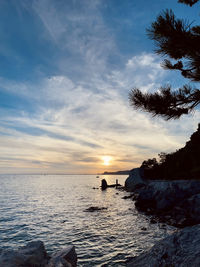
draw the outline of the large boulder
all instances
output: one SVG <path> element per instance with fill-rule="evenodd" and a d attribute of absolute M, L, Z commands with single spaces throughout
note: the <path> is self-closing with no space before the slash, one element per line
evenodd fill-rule
<path fill-rule="evenodd" d="M 189 266 L 196 267 L 200 266 L 200 225 L 195 225 L 197 226 L 187 227 L 181 230 L 180 230 L 155 244 L 149 251 L 145 252 L 138 256 L 133 258 L 127 265 L 129 267 L 153 267 L 157 266 L 164 267 L 168 266 L 179 267 L 184 267 Z"/>
<path fill-rule="evenodd" d="M 41 267 L 45 266 L 49 258 L 46 252 L 44 245 L 42 241 L 32 241 L 34 242 L 29 242 L 26 246 L 22 247 L 17 250 L 1 250 L 0 257 L 0 266 L 11 267 Z"/>
<path fill-rule="evenodd" d="M 26 246 L 22 247 L 17 250 L 13 250 L 9 249 L 8 250 L 0 249 L 0 267 L 76 267 L 77 265 L 77 255 L 75 251 L 75 247 L 73 246 L 68 246 L 67 248 L 63 249 L 62 250 L 52 254 L 50 258 L 45 249 L 44 245 L 42 241 L 32 241 L 34 242 L 29 242 Z"/>
<path fill-rule="evenodd" d="M 61 250 L 61 251 L 54 253 L 51 255 L 51 259 L 47 267 L 76 267 L 77 265 L 77 255 L 75 249 L 76 248 L 72 245 L 66 248 Z"/>
<path fill-rule="evenodd" d="M 128 177 L 125 182 L 125 188 L 129 191 L 131 192 L 135 190 L 136 189 L 140 188 L 145 185 L 146 185 L 146 182 L 143 176 L 143 170 L 140 168 L 136 168 L 132 170 L 131 171 Z"/>

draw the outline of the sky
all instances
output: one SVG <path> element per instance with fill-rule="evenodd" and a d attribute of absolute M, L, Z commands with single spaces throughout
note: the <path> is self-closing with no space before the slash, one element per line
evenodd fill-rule
<path fill-rule="evenodd" d="M 154 43 L 146 36 L 146 30 L 163 9 L 172 8 L 177 16 L 196 23 L 199 21 L 197 4 L 191 8 L 182 4 L 178 4 L 176 0 L 122 0 L 0 0 L 0 135 L 0 173 L 45 173 L 92 174 L 108 171 L 126 170 L 140 166 L 143 161 L 149 158 L 157 157 L 160 152 L 173 152 L 182 147 L 197 128 L 200 113 L 198 110 L 193 114 L 176 121 L 165 121 L 160 118 L 154 118 L 148 113 L 134 110 L 130 105 L 128 98 L 130 90 L 135 87 L 139 88 L 144 92 L 154 92 L 162 85 L 170 84 L 176 89 L 189 81 L 182 79 L 181 74 L 163 70 L 160 65 L 162 59 L 154 53 Z"/>

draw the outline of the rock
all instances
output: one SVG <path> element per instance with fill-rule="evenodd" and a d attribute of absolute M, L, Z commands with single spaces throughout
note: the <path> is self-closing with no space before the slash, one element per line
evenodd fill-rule
<path fill-rule="evenodd" d="M 107 208 L 106 207 L 102 207 L 92 206 L 90 207 L 84 211 L 87 212 L 91 212 L 98 211 L 107 210 Z"/>
<path fill-rule="evenodd" d="M 101 186 L 100 186 L 102 190 L 106 190 L 108 188 L 112 188 L 110 187 L 114 188 L 114 186 L 117 190 L 118 187 L 123 187 L 118 183 L 118 179 L 116 179 L 116 183 L 114 184 L 108 185 L 106 180 L 104 179 L 102 179 L 101 184 Z"/>
<path fill-rule="evenodd" d="M 70 246 L 58 252 L 54 253 L 51 255 L 51 259 L 47 267 L 76 267 L 77 265 L 77 255 L 74 246 Z"/>
<path fill-rule="evenodd" d="M 2 252 L 1 250 L 0 259 L 0 266 L 13 267 L 15 267 L 24 266 L 25 260 L 24 262 L 23 254 L 22 256 L 19 252 L 11 250 L 3 250 Z"/>
<path fill-rule="evenodd" d="M 38 266 L 42 263 L 44 262 L 44 264 L 49 257 L 45 249 L 44 244 L 42 241 L 32 241 L 34 242 L 30 242 L 25 246 L 19 249 L 20 254 L 23 254 L 26 259 L 26 260 L 28 263 L 33 265 L 34 267 L 38 265 Z"/>
<path fill-rule="evenodd" d="M 149 251 L 145 252 L 138 256 L 133 258 L 130 262 L 126 263 L 128 267 L 153 267 L 157 266 L 164 267 L 168 266 L 179 267 L 184 267 L 189 266 L 196 267 L 200 266 L 200 225 L 196 225 L 191 227 L 187 227 L 183 229 L 178 231 L 164 239 L 155 244 Z"/>
<path fill-rule="evenodd" d="M 59 257 L 55 258 L 53 258 L 51 259 L 46 267 L 72 267 L 72 265 L 64 259 Z"/>
<path fill-rule="evenodd" d="M 144 189 L 140 191 L 136 199 L 135 204 L 136 208 L 139 210 L 144 211 L 148 211 L 150 213 L 151 210 L 155 210 L 156 204 L 156 196 L 157 192 L 153 187 L 149 186 L 148 186 L 144 188 Z"/>
<path fill-rule="evenodd" d="M 179 225 L 182 227 L 191 225 L 198 224 L 200 223 L 200 194 L 198 194 L 191 196 L 192 197 L 186 199 L 179 203 L 178 207 L 174 207 L 174 209 L 172 209 L 172 213 L 174 216 L 172 217 L 175 217 L 176 215 Z"/>
<path fill-rule="evenodd" d="M 146 182 L 143 177 L 143 170 L 139 168 L 137 168 L 133 169 L 130 173 L 129 176 L 126 180 L 125 183 L 125 187 L 127 190 L 132 192 L 133 191 L 136 189 L 143 187 L 145 184 L 146 186 Z"/>
<path fill-rule="evenodd" d="M 156 224 L 157 222 L 155 218 L 151 218 L 150 223 L 152 224 Z"/>
<path fill-rule="evenodd" d="M 200 223 L 200 181 L 169 181 L 165 182 L 161 181 L 155 181 L 151 182 L 138 192 L 138 195 L 135 200 L 135 205 L 137 209 L 146 213 L 156 215 L 161 222 L 165 221 L 170 224 L 175 226 L 182 227 L 196 224 Z"/>
<path fill-rule="evenodd" d="M 133 198 L 135 194 L 130 194 L 132 195 L 122 197 L 122 199 L 128 199 Z"/>
<path fill-rule="evenodd" d="M 17 250 L 5 250 L 1 249 L 0 252 L 0 267 L 76 267 L 77 265 L 77 257 L 74 246 L 70 246 L 65 249 L 62 250 L 53 254 L 49 257 L 45 249 L 44 245 L 42 241 L 35 241 L 33 242 L 29 242 L 26 246 L 22 247 Z"/>
<path fill-rule="evenodd" d="M 44 267 L 47 262 L 49 258 L 44 247 L 44 245 L 42 241 L 36 241 L 32 242 L 29 242 L 26 246 L 22 247 L 17 250 L 2 250 L 0 256 L 0 266 L 11 267 L 26 267 L 24 266 L 31 267 Z"/>
<path fill-rule="evenodd" d="M 105 179 L 102 179 L 101 184 L 101 189 L 104 190 L 108 187 L 107 182 Z"/>

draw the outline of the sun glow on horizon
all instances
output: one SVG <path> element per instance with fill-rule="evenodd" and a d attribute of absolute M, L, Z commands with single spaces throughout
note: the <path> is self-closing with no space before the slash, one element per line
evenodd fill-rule
<path fill-rule="evenodd" d="M 103 163 L 103 165 L 107 165 L 106 166 L 110 165 L 110 160 L 111 162 L 112 158 L 111 156 L 104 156 L 102 157 Z"/>

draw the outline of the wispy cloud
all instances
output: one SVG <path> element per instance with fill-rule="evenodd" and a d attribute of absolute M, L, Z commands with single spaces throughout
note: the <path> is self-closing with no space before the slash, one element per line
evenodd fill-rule
<path fill-rule="evenodd" d="M 137 79 L 142 73 L 137 74 L 138 68 L 147 74 L 153 71 L 162 72 L 158 64 L 152 60 L 149 64 L 154 64 L 151 69 L 145 67 L 147 63 L 140 63 L 144 56 L 144 61 L 148 58 L 146 54 L 134 58 L 134 68 L 129 74 L 130 63 L 133 59 L 132 57 L 120 72 L 120 81 L 122 82 L 115 87 L 117 80 L 115 71 L 101 83 L 93 84 L 95 90 L 88 89 L 86 84 L 82 82 L 75 83 L 67 77 L 63 76 L 57 76 L 45 79 L 38 86 L 31 85 L 32 89 L 29 96 L 26 90 L 17 91 L 19 95 L 24 95 L 28 98 L 33 95 L 33 92 L 37 92 L 35 97 L 39 103 L 35 112 L 31 117 L 24 113 L 19 116 L 5 117 L 0 124 L 5 126 L 1 130 L 2 135 L 1 142 L 1 151 L 3 151 L 3 157 L 10 158 L 12 162 L 18 162 L 10 165 L 10 161 L 6 160 L 9 166 L 19 165 L 19 160 L 24 161 L 23 165 L 34 166 L 35 170 L 46 170 L 51 171 L 55 170 L 59 167 L 61 172 L 80 172 L 87 168 L 99 171 L 105 168 L 100 164 L 102 155 L 110 155 L 114 158 L 112 168 L 128 168 L 133 167 L 139 164 L 148 157 L 151 157 L 162 151 L 172 151 L 180 147 L 185 139 L 180 135 L 181 131 L 177 134 L 176 130 L 179 124 L 172 122 L 167 124 L 160 120 L 153 119 L 148 115 L 132 110 L 128 103 L 128 99 L 123 94 L 123 90 L 126 90 L 126 84 L 132 81 L 132 74 Z M 142 80 L 143 86 L 148 85 L 149 78 Z M 154 79 L 154 86 L 159 80 L 161 76 L 157 75 Z M 186 125 L 182 130 L 184 132 L 189 129 Z M 184 125 L 184 118 L 181 123 Z M 148 56 L 152 59 L 152 54 Z"/>
<path fill-rule="evenodd" d="M 35 23 L 43 27 L 38 38 L 41 36 L 56 47 L 55 52 L 58 57 L 50 64 L 55 65 L 55 73 L 47 76 L 44 72 L 37 81 L 30 80 L 26 81 L 12 80 L 4 77 L 0 77 L 0 92 L 8 97 L 12 96 L 15 100 L 6 107 L 2 105 L 1 110 L 0 124 L 1 172 L 58 172 L 67 173 L 98 172 L 106 170 L 102 163 L 102 156 L 108 155 L 112 157 L 112 165 L 105 167 L 111 170 L 129 169 L 140 165 L 142 161 L 150 157 L 154 157 L 161 151 L 167 152 L 175 150 L 183 145 L 187 138 L 185 132 L 189 136 L 196 127 L 199 113 L 195 114 L 192 121 L 188 116 L 177 122 L 165 122 L 159 119 L 152 119 L 150 115 L 133 110 L 128 103 L 128 92 L 135 86 L 145 91 L 157 90 L 162 83 L 168 80 L 168 73 L 160 67 L 160 60 L 152 53 L 142 52 L 137 55 L 132 55 L 126 59 L 121 55 L 112 30 L 105 22 L 101 13 L 102 1 L 71 1 L 36 0 L 20 2 L 27 11 L 34 15 Z M 117 58 L 113 64 L 113 58 Z"/>
<path fill-rule="evenodd" d="M 59 60 L 60 68 L 62 72 L 66 65 L 66 60 L 69 68 L 70 66 L 73 70 L 74 64 L 72 63 L 76 63 L 76 72 L 86 75 L 91 72 L 99 71 L 99 73 L 105 69 L 105 65 L 107 65 L 109 56 L 117 51 L 116 45 L 112 37 L 112 33 L 104 23 L 100 9 L 101 5 L 101 1 L 97 0 L 92 1 L 88 0 L 84 1 L 64 1 L 58 2 L 50 0 L 42 0 L 40 1 L 34 1 L 32 7 L 33 9 L 40 18 L 48 34 L 47 34 L 55 43 L 62 52 L 62 56 Z M 72 62 L 71 67 L 68 61 Z M 63 56 L 65 52 L 67 56 Z M 85 72 L 85 67 L 88 70 Z"/>

